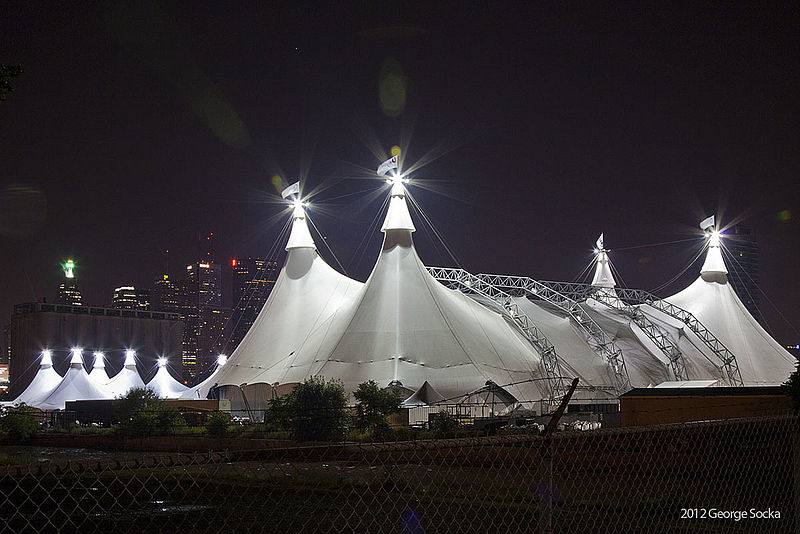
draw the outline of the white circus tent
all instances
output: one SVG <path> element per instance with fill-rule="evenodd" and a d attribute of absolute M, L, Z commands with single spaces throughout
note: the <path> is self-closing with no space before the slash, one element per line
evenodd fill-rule
<path fill-rule="evenodd" d="M 66 401 L 83 400 L 94 400 L 108 398 L 107 393 L 95 384 L 90 378 L 83 365 L 82 358 L 82 351 L 78 349 L 73 349 L 69 368 L 63 378 L 55 389 L 43 400 L 36 403 L 35 407 L 45 410 L 64 410 Z"/>
<path fill-rule="evenodd" d="M 664 300 L 689 311 L 703 323 L 735 356 L 744 385 L 775 385 L 783 383 L 795 368 L 796 359 L 768 334 L 749 312 L 728 282 L 728 273 L 722 253 L 722 236 L 713 226 L 707 229 L 708 250 L 700 275 L 690 286 Z"/>
<path fill-rule="evenodd" d="M 177 380 L 169 373 L 167 358 L 158 358 L 158 370 L 152 379 L 147 383 L 146 387 L 151 390 L 157 395 L 162 398 L 173 399 L 181 398 L 189 389 L 189 388 Z"/>
<path fill-rule="evenodd" d="M 196 391 L 202 399 L 214 385 L 239 387 L 245 384 L 272 384 L 291 372 L 295 364 L 297 354 L 304 350 L 308 352 L 316 351 L 317 347 L 311 344 L 310 335 L 328 327 L 331 316 L 346 302 L 352 300 L 362 283 L 344 276 L 329 266 L 319 255 L 309 230 L 305 211 L 302 203 L 296 200 L 292 214 L 292 226 L 286 247 L 287 259 L 267 300 L 251 328 L 224 366 L 220 366 Z"/>
<path fill-rule="evenodd" d="M 30 406 L 36 406 L 42 401 L 47 398 L 60 383 L 63 377 L 53 368 L 52 355 L 48 349 L 42 352 L 39 369 L 32 381 L 24 391 L 12 402 L 7 404 L 17 404 L 24 403 Z"/>
<path fill-rule="evenodd" d="M 116 375 L 109 380 L 104 389 L 108 392 L 108 397 L 116 398 L 127 394 L 131 389 L 138 388 L 145 388 L 145 385 L 136 368 L 135 353 L 133 350 L 127 350 L 123 367 Z"/>
<path fill-rule="evenodd" d="M 446 288 L 429 274 L 418 256 L 413 244 L 412 234 L 415 230 L 406 202 L 406 192 L 401 180 L 395 179 L 391 189 L 389 207 L 382 229 L 385 235 L 382 249 L 370 277 L 351 299 L 344 302 L 331 316 L 320 323 L 289 358 L 276 364 L 265 362 L 265 370 L 258 379 L 277 384 L 296 383 L 315 375 L 342 380 L 347 391 L 354 391 L 362 381 L 373 380 L 383 387 L 400 386 L 415 391 L 426 383 L 445 398 L 454 398 L 484 387 L 488 380 L 504 387 L 518 400 L 535 400 L 548 397 L 547 387 L 540 370 L 540 356 L 518 328 L 501 315 L 481 305 L 462 293 Z"/>

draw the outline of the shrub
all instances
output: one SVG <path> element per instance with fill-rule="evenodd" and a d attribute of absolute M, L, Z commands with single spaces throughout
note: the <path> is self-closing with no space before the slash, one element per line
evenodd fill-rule
<path fill-rule="evenodd" d="M 795 413 L 800 412 L 800 360 L 796 364 L 796 368 L 789 377 L 787 381 L 782 384 L 781 388 L 784 394 L 791 398 L 792 406 Z"/>
<path fill-rule="evenodd" d="M 307 379 L 302 383 L 296 386 L 283 402 L 296 439 L 303 440 L 313 440 L 334 441 L 342 439 L 349 423 L 349 414 L 347 408 L 347 395 L 341 382 L 334 380 L 327 381 L 321 377 L 316 376 Z"/>
<path fill-rule="evenodd" d="M 34 408 L 23 403 L 17 405 L 9 408 L 0 418 L 0 428 L 7 433 L 9 440 L 13 443 L 27 443 L 31 441 L 33 437 L 39 429 L 39 423 L 37 419 L 37 410 Z"/>
<path fill-rule="evenodd" d="M 174 427 L 183 424 L 180 414 L 167 406 L 165 400 L 158 397 L 152 390 L 145 388 L 134 388 L 119 399 L 118 410 L 120 418 L 120 428 L 125 433 L 140 436 L 165 435 L 171 433 Z"/>
<path fill-rule="evenodd" d="M 387 418 L 392 414 L 400 411 L 400 404 L 403 400 L 399 391 L 388 389 L 381 389 L 376 382 L 371 380 L 360 384 L 354 395 L 357 402 L 356 407 L 356 426 L 361 429 L 371 429 L 376 439 L 384 439 L 391 434 Z"/>
<path fill-rule="evenodd" d="M 207 431 L 209 435 L 219 437 L 227 435 L 230 431 L 231 417 L 227 413 L 219 411 L 214 411 L 208 418 L 205 425 Z"/>
<path fill-rule="evenodd" d="M 460 424 L 456 418 L 446 410 L 442 410 L 436 414 L 433 414 L 430 421 L 430 428 L 435 438 L 450 438 L 455 437 L 456 432 L 459 430 Z"/>

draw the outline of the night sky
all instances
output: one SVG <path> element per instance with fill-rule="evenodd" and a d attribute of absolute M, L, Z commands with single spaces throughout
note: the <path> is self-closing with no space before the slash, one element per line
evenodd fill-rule
<path fill-rule="evenodd" d="M 702 244 L 698 221 L 715 212 L 724 226 L 737 221 L 755 227 L 761 252 L 762 311 L 768 327 L 781 343 L 800 342 L 800 291 L 796 276 L 800 259 L 800 129 L 800 4 L 663 5 L 576 3 L 531 6 L 493 2 L 352 2 L 320 7 L 313 3 L 207 3 L 86 2 L 76 6 L 29 1 L 4 4 L 0 24 L 0 63 L 21 63 L 25 70 L 0 112 L 0 325 L 9 321 L 13 304 L 56 297 L 61 261 L 73 257 L 87 303 L 109 305 L 113 288 L 129 284 L 147 288 L 168 267 L 175 278 L 196 255 L 199 235 L 214 231 L 217 261 L 227 264 L 232 256 L 269 255 L 288 217 L 271 178 L 278 174 L 286 185 L 300 178 L 311 197 L 310 215 L 350 276 L 366 280 L 379 250 L 381 235 L 373 223 L 387 191 L 373 171 L 394 145 L 402 146 L 405 169 L 417 163 L 410 191 L 461 266 L 471 271 L 522 274 L 549 280 L 574 280 L 590 262 L 593 243 L 602 230 L 623 286 L 656 289 L 685 269 Z M 414 211 L 421 259 L 428 265 L 455 265 L 455 261 Z M 686 287 L 699 273 L 699 260 L 659 293 L 666 296 Z"/>

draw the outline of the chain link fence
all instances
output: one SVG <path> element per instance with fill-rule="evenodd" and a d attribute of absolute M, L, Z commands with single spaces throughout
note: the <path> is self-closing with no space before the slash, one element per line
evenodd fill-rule
<path fill-rule="evenodd" d="M 560 431 L 546 437 L 529 428 L 507 429 L 500 435 L 371 443 L 347 443 L 305 446 L 276 446 L 255 450 L 210 452 L 205 454 L 108 454 L 94 460 L 80 455 L 72 460 L 0 465 L 0 528 L 4 532 L 141 532 L 156 531 L 221 532 L 394 532 L 398 533 L 541 532 L 795 532 L 794 512 L 800 493 L 800 428 L 797 417 L 787 415 L 722 421 L 585 431 Z"/>

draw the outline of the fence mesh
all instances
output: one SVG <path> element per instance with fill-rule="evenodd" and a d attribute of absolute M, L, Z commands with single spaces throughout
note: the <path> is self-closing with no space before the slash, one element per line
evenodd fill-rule
<path fill-rule="evenodd" d="M 187 454 L 108 454 L 98 458 L 78 456 L 70 460 L 0 465 L 0 528 L 4 532 L 145 532 L 149 531 L 234 532 L 445 532 L 795 532 L 795 507 L 800 491 L 800 429 L 796 416 L 784 416 L 631 428 L 555 432 L 549 439 L 521 428 L 506 435 L 364 444 L 350 443 Z"/>

